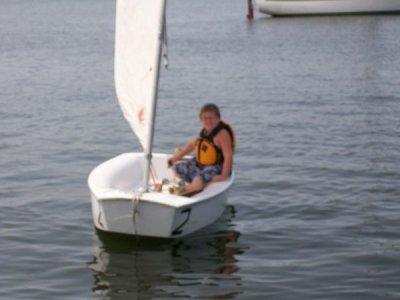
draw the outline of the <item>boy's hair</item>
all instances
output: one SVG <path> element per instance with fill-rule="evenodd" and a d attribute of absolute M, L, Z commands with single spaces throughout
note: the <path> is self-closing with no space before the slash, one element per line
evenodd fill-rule
<path fill-rule="evenodd" d="M 202 113 L 207 112 L 213 112 L 219 117 L 217 118 L 221 118 L 220 110 L 219 110 L 218 106 L 212 103 L 207 103 L 209 104 L 206 104 L 201 108 L 199 116 L 201 117 Z"/>

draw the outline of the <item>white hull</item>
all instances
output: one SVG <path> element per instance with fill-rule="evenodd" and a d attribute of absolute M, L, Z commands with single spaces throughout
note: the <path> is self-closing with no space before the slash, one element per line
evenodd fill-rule
<path fill-rule="evenodd" d="M 145 163 L 144 153 L 125 153 L 107 161 L 95 168 L 89 176 L 88 183 L 91 193 L 91 197 L 93 220 L 95 227 L 103 231 L 134 235 L 167 238 L 173 238 L 185 236 L 214 222 L 225 210 L 228 190 L 233 181 L 233 175 L 225 182 L 211 184 L 201 192 L 191 197 L 184 197 L 171 194 L 167 191 L 157 192 L 150 191 L 142 194 L 139 199 L 135 200 L 137 192 L 142 184 L 143 167 Z M 173 180 L 172 172 L 167 166 L 167 154 L 153 154 L 153 164 L 156 170 L 156 175 L 160 180 L 164 178 Z"/>
<path fill-rule="evenodd" d="M 357 14 L 380 13 L 389 13 L 400 12 L 400 0 L 255 0 L 255 5 L 260 12 L 274 16 L 316 15 L 337 14 Z"/>

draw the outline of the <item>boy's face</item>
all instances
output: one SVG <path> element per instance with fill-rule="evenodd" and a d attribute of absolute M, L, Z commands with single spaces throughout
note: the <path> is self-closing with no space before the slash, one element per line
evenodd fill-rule
<path fill-rule="evenodd" d="M 200 120 L 204 128 L 208 131 L 210 131 L 216 127 L 220 121 L 218 116 L 213 112 L 210 112 L 206 111 L 202 113 L 200 117 Z"/>

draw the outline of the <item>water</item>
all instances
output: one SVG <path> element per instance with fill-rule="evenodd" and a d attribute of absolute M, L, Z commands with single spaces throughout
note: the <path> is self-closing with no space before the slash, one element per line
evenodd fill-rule
<path fill-rule="evenodd" d="M 113 52 L 114 0 L 40 0 L 34 1 L 13 0 L 2 3 L 0 14 L 0 99 L 2 106 L 0 113 L 0 262 L 0 299 L 173 299 L 177 298 L 220 299 L 399 299 L 400 222 L 398 217 L 400 192 L 400 119 L 400 55 L 400 19 L 398 15 L 272 19 L 258 14 L 253 22 L 246 21 L 246 0 L 195 1 L 169 0 L 168 23 L 170 68 L 161 73 L 160 104 L 156 128 L 156 151 L 172 152 L 176 143 L 183 143 L 198 130 L 197 112 L 203 102 L 218 102 L 223 114 L 237 129 L 238 145 L 235 160 L 236 179 L 225 214 L 216 224 L 186 239 L 165 242 L 103 235 L 93 229 L 87 181 L 88 173 L 98 164 L 123 152 L 138 151 L 139 146 L 119 110 L 113 87 Z"/>

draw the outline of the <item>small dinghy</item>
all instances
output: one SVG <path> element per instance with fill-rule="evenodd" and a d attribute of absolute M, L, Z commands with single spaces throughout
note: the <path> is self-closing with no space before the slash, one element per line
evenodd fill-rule
<path fill-rule="evenodd" d="M 365 14 L 388 13 L 395 13 L 400 12 L 400 0 L 255 0 L 255 5 L 260 12 L 274 16 L 289 16 L 312 15 L 322 15 L 345 14 Z"/>
<path fill-rule="evenodd" d="M 227 193 L 234 180 L 233 172 L 227 181 L 210 184 L 202 191 L 190 197 L 171 194 L 169 188 L 177 181 L 167 163 L 169 155 L 165 154 L 153 153 L 153 141 L 160 62 L 165 48 L 166 16 L 166 0 L 117 0 L 115 48 L 115 83 L 118 100 L 124 115 L 143 147 L 143 152 L 122 154 L 99 165 L 89 175 L 88 181 L 91 197 L 93 220 L 95 227 L 102 231 L 150 237 L 173 238 L 185 236 L 214 222 L 226 209 Z"/>

